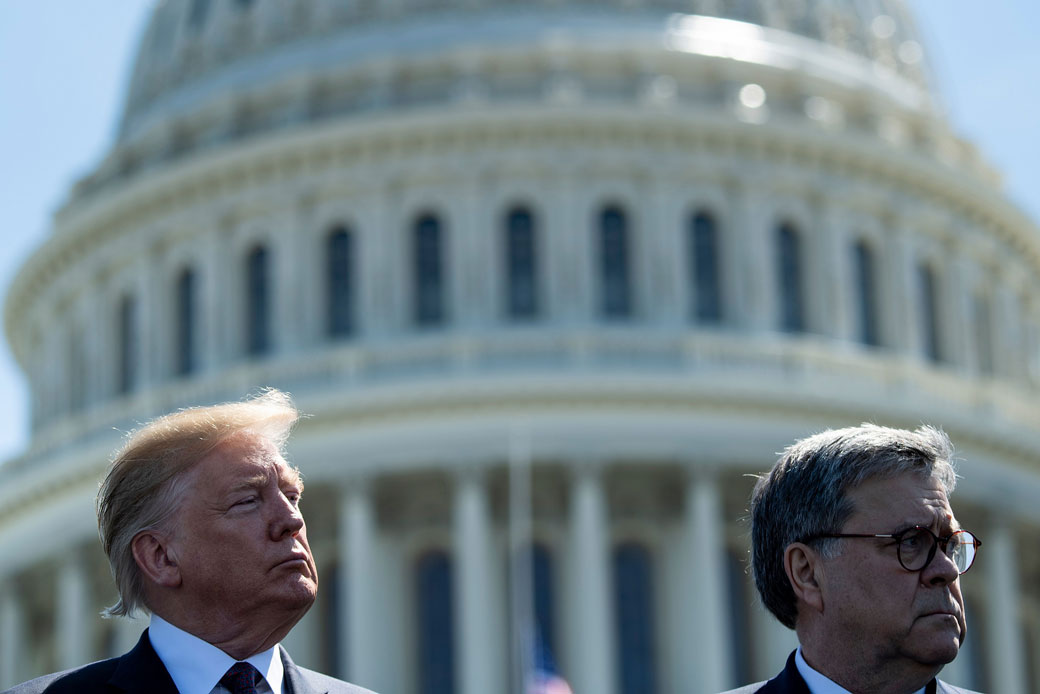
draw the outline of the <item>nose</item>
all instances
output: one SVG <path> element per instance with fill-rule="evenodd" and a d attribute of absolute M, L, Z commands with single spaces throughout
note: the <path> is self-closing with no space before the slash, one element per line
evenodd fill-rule
<path fill-rule="evenodd" d="M 956 581 L 960 574 L 956 565 L 952 559 L 938 546 L 937 550 L 932 560 L 920 573 L 920 580 L 924 585 L 943 586 L 948 585 Z"/>
<path fill-rule="evenodd" d="M 270 534 L 273 541 L 279 541 L 287 537 L 294 537 L 299 534 L 305 525 L 302 513 L 298 505 L 286 497 L 284 493 L 279 492 L 277 498 L 272 506 L 274 510 L 269 525 Z"/>

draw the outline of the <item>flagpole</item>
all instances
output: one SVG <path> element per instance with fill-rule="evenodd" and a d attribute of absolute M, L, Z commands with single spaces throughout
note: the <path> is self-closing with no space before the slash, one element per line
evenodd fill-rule
<path fill-rule="evenodd" d="M 516 694 L 527 694 L 529 680 L 534 667 L 533 659 L 534 635 L 532 557 L 532 519 L 531 496 L 532 460 L 529 429 L 525 421 L 510 424 L 508 439 L 510 568 L 513 663 L 513 680 Z"/>

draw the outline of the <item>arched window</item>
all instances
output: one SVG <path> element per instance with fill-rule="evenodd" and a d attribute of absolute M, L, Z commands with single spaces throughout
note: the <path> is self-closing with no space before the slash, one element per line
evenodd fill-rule
<path fill-rule="evenodd" d="M 990 375 L 994 374 L 993 325 L 991 303 L 988 297 L 981 292 L 975 295 L 973 304 L 976 356 L 978 370 L 980 374 Z"/>
<path fill-rule="evenodd" d="M 432 551 L 420 557 L 416 566 L 417 645 L 418 681 L 418 693 L 423 694 L 455 694 L 454 616 L 453 583 L 451 559 L 445 551 Z"/>
<path fill-rule="evenodd" d="M 136 385 L 138 362 L 137 308 L 135 298 L 127 294 L 120 298 L 117 309 L 117 378 L 116 387 L 117 393 L 122 395 L 130 393 Z"/>
<path fill-rule="evenodd" d="M 506 315 L 512 319 L 525 319 L 534 317 L 538 311 L 537 291 L 536 244 L 534 220 L 530 211 L 525 208 L 514 208 L 507 213 L 505 221 L 505 239 Z"/>
<path fill-rule="evenodd" d="M 267 353 L 270 348 L 270 299 L 268 250 L 261 245 L 255 247 L 246 257 L 246 353 L 251 356 L 259 356 Z"/>
<path fill-rule="evenodd" d="M 445 317 L 443 275 L 443 244 L 441 223 L 436 216 L 428 214 L 420 217 L 413 227 L 413 251 L 414 291 L 413 302 L 415 322 L 421 326 L 437 325 L 443 323 Z"/>
<path fill-rule="evenodd" d="M 186 268 L 177 276 L 175 291 L 175 316 L 176 324 L 175 347 L 175 374 L 182 376 L 192 373 L 197 366 L 196 349 L 196 273 L 190 268 Z"/>
<path fill-rule="evenodd" d="M 699 211 L 690 219 L 689 232 L 689 264 L 690 288 L 693 300 L 692 316 L 696 321 L 704 323 L 716 323 L 722 320 L 722 310 L 719 269 L 719 257 L 717 225 L 713 216 L 705 211 Z"/>
<path fill-rule="evenodd" d="M 777 254 L 776 258 L 780 320 L 780 329 L 787 332 L 801 332 L 805 330 L 805 326 L 801 247 L 799 235 L 796 229 L 790 224 L 784 222 L 777 230 Z"/>
<path fill-rule="evenodd" d="M 622 318 L 629 317 L 632 312 L 628 227 L 626 214 L 619 206 L 609 206 L 600 211 L 598 228 L 601 290 L 601 308 L 605 318 Z"/>
<path fill-rule="evenodd" d="M 331 337 L 341 337 L 351 335 L 354 330 L 354 261 L 353 234 L 347 229 L 340 227 L 332 231 L 327 238 L 327 265 L 326 288 L 327 316 L 326 324 L 327 334 Z"/>
<path fill-rule="evenodd" d="M 940 340 L 940 326 L 938 312 L 938 304 L 937 285 L 935 273 L 931 266 L 926 263 L 922 263 L 917 267 L 918 301 L 919 318 L 922 342 L 922 351 L 925 357 L 934 363 L 942 360 Z"/>
<path fill-rule="evenodd" d="M 615 598 L 614 602 L 617 633 L 617 661 L 619 668 L 620 689 L 618 694 L 655 694 L 657 688 L 653 566 L 649 552 L 644 546 L 634 543 L 626 543 L 618 546 L 613 552 L 613 565 Z"/>
<path fill-rule="evenodd" d="M 878 284 L 876 274 L 876 267 L 873 250 L 865 241 L 860 240 L 853 246 L 853 259 L 856 300 L 857 336 L 860 342 L 867 345 L 876 346 L 880 345 L 880 338 L 878 320 L 878 303 L 877 296 Z"/>

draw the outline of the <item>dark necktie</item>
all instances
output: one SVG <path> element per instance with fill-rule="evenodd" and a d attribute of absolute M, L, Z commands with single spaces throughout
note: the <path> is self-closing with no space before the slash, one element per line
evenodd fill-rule
<path fill-rule="evenodd" d="M 220 681 L 232 694 L 258 694 L 257 683 L 261 677 L 259 672 L 254 666 L 247 662 L 237 662 L 227 671 Z"/>

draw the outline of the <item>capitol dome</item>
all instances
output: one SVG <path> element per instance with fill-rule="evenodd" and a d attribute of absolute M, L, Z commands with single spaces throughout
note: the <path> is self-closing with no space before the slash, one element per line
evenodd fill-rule
<path fill-rule="evenodd" d="M 932 90 L 925 52 L 902 0 L 163 0 L 152 11 L 134 63 L 116 140 L 101 162 L 72 188 L 46 240 L 20 269 L 5 303 L 6 336 L 30 383 L 33 412 L 29 449 L 4 465 L 0 501 L 0 686 L 123 651 L 144 624 L 96 618 L 115 592 L 96 538 L 93 504 L 99 478 L 125 430 L 179 407 L 237 399 L 266 385 L 291 392 L 306 413 L 288 448 L 307 480 L 305 512 L 323 586 L 317 604 L 289 637 L 297 661 L 390 694 L 508 693 L 514 664 L 511 550 L 533 545 L 532 608 L 545 643 L 577 694 L 698 694 L 769 676 L 779 669 L 796 639 L 762 610 L 746 574 L 748 476 L 769 468 L 781 448 L 812 431 L 869 421 L 912 429 L 924 421 L 945 428 L 957 446 L 962 480 L 953 501 L 959 517 L 985 542 L 976 569 L 963 579 L 972 636 L 943 679 L 1004 694 L 1040 693 L 1040 556 L 1025 550 L 1040 524 L 1040 230 L 1000 192 L 998 174 L 948 126 Z M 517 488 L 531 485 L 530 529 L 516 527 Z"/>

